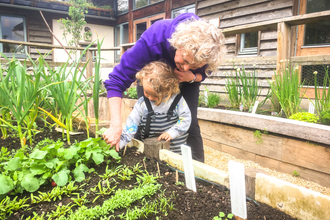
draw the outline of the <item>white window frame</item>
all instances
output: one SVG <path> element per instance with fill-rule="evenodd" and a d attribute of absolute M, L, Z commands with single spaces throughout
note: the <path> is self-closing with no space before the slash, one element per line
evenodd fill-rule
<path fill-rule="evenodd" d="M 122 44 L 125 44 L 124 39 L 124 25 L 128 25 L 128 22 L 127 22 L 120 24 L 116 26 L 115 25 L 114 32 L 114 37 L 115 35 L 114 40 L 115 46 L 118 46 Z M 116 64 L 118 62 L 119 64 L 120 58 L 120 53 L 119 55 L 119 59 L 118 56 L 117 52 L 119 51 L 115 51 L 115 60 Z M 117 33 L 117 28 L 119 27 L 120 34 L 119 35 L 119 42 L 117 42 L 117 37 L 116 39 Z"/>
<path fill-rule="evenodd" d="M 238 54 L 239 55 L 253 55 L 258 53 L 258 47 L 252 47 L 246 48 L 244 47 L 245 43 L 245 33 L 243 33 L 242 35 L 241 33 L 240 50 Z"/>
<path fill-rule="evenodd" d="M 0 13 L 0 39 L 2 39 L 2 35 L 1 18 L 2 16 L 11 17 L 19 18 L 23 18 L 24 34 L 24 42 L 27 42 L 27 31 L 26 18 L 24 16 L 16 15 L 9 15 Z M 19 53 L 20 54 L 12 53 L 3 53 L 3 45 L 4 44 L 0 43 L 0 52 L 4 54 L 5 56 L 10 57 L 16 56 L 14 57 L 19 58 L 27 58 L 28 49 L 27 46 L 24 46 L 25 50 L 25 54 Z"/>
<path fill-rule="evenodd" d="M 136 2 L 135 4 L 136 0 L 133 0 L 133 10 L 137 10 L 151 5 L 156 4 L 165 0 L 161 0 L 157 2 L 153 3 L 151 3 L 151 0 L 147 0 L 147 5 L 137 8 L 136 7 Z"/>
<path fill-rule="evenodd" d="M 172 10 L 171 14 L 171 18 L 174 18 L 174 13 L 177 11 L 179 11 L 183 9 L 186 11 L 183 13 L 187 13 L 189 9 L 194 8 L 195 10 L 195 4 L 191 4 L 193 5 L 189 5 L 182 7 Z"/>

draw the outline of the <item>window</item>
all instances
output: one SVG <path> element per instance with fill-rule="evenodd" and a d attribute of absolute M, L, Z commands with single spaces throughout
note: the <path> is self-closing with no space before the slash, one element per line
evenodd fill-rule
<path fill-rule="evenodd" d="M 6 39 L 16 41 L 22 41 L 26 42 L 27 40 L 26 27 L 26 22 L 24 17 L 18 16 L 0 15 L 0 33 L 1 39 Z M 27 47 L 28 46 L 24 46 L 16 44 L 5 43 L 1 43 L 0 46 L 0 52 L 4 53 L 7 56 L 13 56 L 15 53 L 15 57 L 26 57 Z"/>
<path fill-rule="evenodd" d="M 115 27 L 115 45 L 116 47 L 122 44 L 124 44 L 129 43 L 128 36 L 128 23 L 123 23 L 125 24 L 121 24 Z M 120 51 L 116 50 L 118 51 L 115 51 L 115 63 L 119 63 L 120 61 Z"/>
<path fill-rule="evenodd" d="M 152 4 L 162 1 L 164 0 L 133 0 L 133 8 L 136 9 Z"/>
<path fill-rule="evenodd" d="M 128 11 L 128 0 L 119 0 L 114 2 L 117 2 L 117 12 L 118 16 L 120 14 L 127 13 Z"/>
<path fill-rule="evenodd" d="M 165 19 L 165 13 L 162 13 L 162 14 L 137 20 L 136 19 L 133 23 L 133 32 L 134 42 L 136 42 L 141 36 L 145 30 L 146 30 L 153 24 L 157 21 L 164 19 Z"/>
<path fill-rule="evenodd" d="M 258 32 L 250 32 L 252 33 L 247 33 L 241 34 L 240 49 L 239 55 L 257 54 L 258 48 Z"/>
<path fill-rule="evenodd" d="M 325 45 L 330 45 L 330 21 L 323 21 L 325 22 L 320 22 L 316 23 L 308 24 L 305 25 L 305 31 L 304 46 Z M 328 10 L 330 10 L 330 1 L 328 0 L 307 0 L 306 10 L 306 14 Z"/>
<path fill-rule="evenodd" d="M 172 11 L 172 18 L 174 18 L 181 14 L 186 13 L 195 13 L 195 4 L 191 5 L 179 8 Z"/>
<path fill-rule="evenodd" d="M 96 60 L 96 51 L 92 51 L 92 62 L 95 62 Z M 82 62 L 86 62 L 86 53 L 82 56 L 81 60 Z M 85 48 L 89 45 L 82 44 L 79 46 Z M 88 48 L 96 48 L 96 45 L 92 45 Z M 81 53 L 84 51 L 82 50 L 79 52 Z"/>

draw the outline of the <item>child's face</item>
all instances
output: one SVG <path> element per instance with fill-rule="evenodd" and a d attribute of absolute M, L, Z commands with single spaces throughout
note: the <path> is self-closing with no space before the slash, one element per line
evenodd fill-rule
<path fill-rule="evenodd" d="M 194 63 L 193 58 L 194 57 L 190 54 L 185 54 L 185 50 L 183 49 L 177 49 L 175 55 L 174 59 L 177 69 L 182 72 L 183 71 L 194 70 L 201 67 L 205 65 L 205 63 L 199 64 Z"/>
<path fill-rule="evenodd" d="M 158 100 L 158 98 L 156 93 L 149 84 L 148 80 L 144 78 L 143 79 L 142 83 L 144 91 L 144 95 L 151 101 L 157 102 Z"/>

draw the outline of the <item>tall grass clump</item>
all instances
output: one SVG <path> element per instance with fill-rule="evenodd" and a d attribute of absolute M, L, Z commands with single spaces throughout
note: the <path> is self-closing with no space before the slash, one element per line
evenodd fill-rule
<path fill-rule="evenodd" d="M 258 100 L 261 95 L 262 87 L 260 83 L 258 83 L 258 75 L 254 67 L 252 71 L 247 71 L 242 64 L 242 68 L 235 68 L 235 75 L 228 76 L 226 84 L 226 89 L 232 108 L 238 108 L 240 104 L 243 104 L 244 109 L 252 109 L 254 103 Z M 269 90 L 268 93 L 263 101 L 258 104 L 258 108 L 263 106 L 269 97 Z"/>
<path fill-rule="evenodd" d="M 330 94 L 328 91 L 329 87 L 328 86 L 330 79 L 329 81 L 329 76 L 328 71 L 329 67 L 327 66 L 328 67 L 324 67 L 325 71 L 325 74 L 322 87 L 321 89 L 317 81 L 317 71 L 314 72 L 314 81 L 315 99 L 315 108 L 318 115 L 322 115 L 320 114 L 328 107 L 330 107 Z"/>
<path fill-rule="evenodd" d="M 274 79 L 273 81 L 269 81 L 270 89 L 271 87 L 272 94 L 277 100 L 280 106 L 281 110 L 283 110 L 287 118 L 299 111 L 301 102 L 306 90 L 302 91 L 304 83 L 300 81 L 298 66 L 294 67 L 289 63 L 284 62 L 281 74 L 275 72 Z M 271 99 L 274 106 L 278 103 L 274 103 L 274 99 Z"/>

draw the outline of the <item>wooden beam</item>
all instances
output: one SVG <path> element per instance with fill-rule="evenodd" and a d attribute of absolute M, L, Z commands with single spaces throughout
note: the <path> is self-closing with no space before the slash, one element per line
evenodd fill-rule
<path fill-rule="evenodd" d="M 329 54 L 327 55 L 314 55 L 306 56 L 292 57 L 291 56 L 290 61 L 292 64 L 303 65 L 328 65 L 330 62 L 330 56 Z"/>
<path fill-rule="evenodd" d="M 326 11 L 325 11 L 307 14 L 294 16 L 287 18 L 268 21 L 244 25 L 228 28 L 222 30 L 223 34 L 226 36 L 237 34 L 246 33 L 256 31 L 268 30 L 277 28 L 277 24 L 282 22 L 287 24 L 291 26 L 297 25 L 301 25 L 311 23 L 319 22 L 324 21 L 328 21 L 330 18 L 330 10 Z"/>
<path fill-rule="evenodd" d="M 29 42 L 17 41 L 2 39 L 0 39 L 0 43 L 6 43 L 20 45 L 29 46 L 33 46 L 43 48 L 59 49 L 63 49 L 63 47 L 59 45 L 45 44 Z M 120 50 L 120 48 L 118 47 L 113 47 L 111 48 L 105 48 L 101 50 L 104 51 L 109 51 L 116 50 Z M 75 49 L 80 50 L 84 50 L 87 48 L 81 47 L 77 47 L 79 48 L 66 46 L 65 48 L 75 50 Z M 91 49 L 93 48 L 89 49 L 92 51 L 95 50 L 96 52 L 97 48 Z"/>
<path fill-rule="evenodd" d="M 283 65 L 285 65 L 285 60 L 289 60 L 290 56 L 291 38 L 291 26 L 288 24 L 284 22 L 280 22 L 282 23 L 278 23 L 278 30 L 277 49 L 277 69 L 276 69 L 278 74 L 281 74 L 282 72 Z"/>

